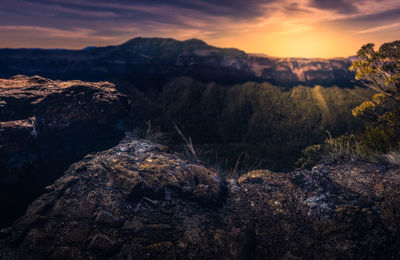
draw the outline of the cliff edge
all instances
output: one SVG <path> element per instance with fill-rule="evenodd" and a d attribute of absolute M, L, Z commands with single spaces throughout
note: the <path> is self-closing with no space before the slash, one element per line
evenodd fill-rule
<path fill-rule="evenodd" d="M 199 163 L 186 160 L 166 147 L 128 134 L 116 144 L 99 151 L 87 144 L 95 140 L 89 138 L 91 132 L 99 143 L 105 141 L 100 136 L 108 132 L 99 126 L 106 125 L 115 138 L 119 136 L 117 124 L 127 112 L 129 100 L 117 93 L 109 83 L 62 83 L 38 77 L 19 77 L 10 80 L 34 81 L 21 88 L 14 88 L 12 82 L 0 81 L 2 113 L 1 134 L 2 164 L 1 179 L 3 187 L 20 187 L 18 197 L 25 197 L 20 188 L 33 186 L 47 182 L 32 182 L 29 165 L 17 169 L 15 155 L 24 152 L 50 161 L 60 157 L 66 163 L 77 158 L 70 155 L 65 146 L 75 142 L 91 150 L 85 157 L 77 159 L 64 173 L 57 173 L 61 168 L 51 168 L 40 160 L 32 160 L 30 166 L 39 170 L 33 177 L 50 182 L 38 198 L 31 203 L 25 213 L 10 226 L 0 230 L 0 259 L 238 259 L 331 259 L 388 258 L 395 259 L 400 257 L 400 169 L 356 161 L 316 166 L 311 170 L 298 170 L 286 173 L 280 173 L 263 170 L 252 171 L 238 179 L 224 179 L 216 170 Z M 19 203 L 4 189 L 2 197 L 13 203 Z M 77 129 L 84 131 L 83 139 L 69 133 Z M 53 141 L 61 151 L 50 150 Z M 69 138 L 58 140 L 60 131 Z M 33 149 L 29 142 L 39 145 L 40 150 Z M 81 124 L 94 130 L 87 132 L 87 128 L 78 128 Z M 12 166 L 18 171 L 5 171 Z"/>

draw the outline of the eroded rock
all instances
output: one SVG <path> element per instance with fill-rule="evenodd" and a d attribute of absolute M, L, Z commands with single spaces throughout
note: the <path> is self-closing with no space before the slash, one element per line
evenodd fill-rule
<path fill-rule="evenodd" d="M 3 241 L 9 248 L 5 251 L 5 255 L 21 258 L 30 257 L 37 259 L 51 257 L 53 253 L 77 254 L 79 258 L 91 258 L 117 256 L 146 258 L 183 255 L 194 249 L 206 252 L 207 246 L 197 244 L 213 236 L 209 224 L 221 218 L 215 214 L 222 207 L 227 195 L 226 186 L 216 171 L 181 159 L 176 155 L 168 153 L 165 147 L 142 140 L 137 140 L 128 135 L 121 143 L 112 149 L 86 156 L 82 161 L 72 165 L 60 179 L 50 186 L 46 188 L 47 192 L 30 205 L 25 215 L 13 225 L 12 232 L 4 230 L 2 237 L 6 237 Z M 186 243 L 182 249 L 175 244 L 181 239 L 183 233 L 190 234 L 187 239 L 198 243 Z M 189 229 L 197 230 L 195 241 Z M 183 189 L 190 186 L 190 191 Z"/>
<path fill-rule="evenodd" d="M 181 159 L 177 155 L 168 153 L 167 148 L 128 135 L 119 145 L 103 152 L 90 154 L 81 161 L 72 165 L 63 177 L 47 188 L 47 193 L 31 204 L 26 214 L 10 228 L 1 230 L 0 248 L 5 259 L 38 259 L 64 255 L 76 258 L 95 259 L 109 258 L 114 259 L 202 259 L 319 259 L 350 258 L 357 259 L 366 257 L 379 258 L 396 258 L 400 256 L 399 206 L 400 170 L 396 168 L 387 169 L 378 165 L 356 162 L 350 162 L 332 165 L 319 165 L 310 170 L 303 170 L 286 173 L 278 173 L 265 170 L 257 170 L 244 175 L 237 181 L 232 179 L 227 182 L 228 190 L 216 171 Z"/>
<path fill-rule="evenodd" d="M 232 181 L 228 182 L 231 192 L 227 203 L 228 213 L 225 222 L 239 228 L 245 226 L 255 232 L 257 248 L 257 259 L 271 258 L 276 259 L 298 258 L 303 259 L 317 259 L 352 258 L 357 259 L 366 257 L 377 258 L 396 258 L 400 256 L 399 221 L 400 198 L 397 194 L 400 187 L 400 169 L 386 169 L 382 166 L 358 162 L 344 162 L 336 165 L 318 165 L 310 171 L 306 170 L 296 171 L 286 174 L 260 170 L 251 172 L 239 179 L 239 183 Z"/>
<path fill-rule="evenodd" d="M 55 81 L 37 76 L 16 76 L 9 79 L 0 79 L 0 196 L 9 198 L 0 207 L 1 214 L 0 221 L 0 227 L 11 223 L 12 219 L 24 212 L 28 203 L 42 193 L 42 188 L 60 177 L 70 164 L 81 159 L 85 155 L 91 152 L 107 149 L 117 144 L 123 137 L 124 131 L 118 128 L 118 123 L 129 113 L 129 99 L 117 92 L 113 84 L 106 82 L 95 83 L 78 81 Z"/>

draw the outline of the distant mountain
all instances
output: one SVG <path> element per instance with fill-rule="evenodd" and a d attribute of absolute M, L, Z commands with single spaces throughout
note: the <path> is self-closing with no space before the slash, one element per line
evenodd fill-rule
<path fill-rule="evenodd" d="M 181 41 L 165 38 L 135 38 L 120 45 L 103 47 L 91 47 L 80 50 L 44 49 L 0 49 L 0 77 L 8 77 L 19 74 L 32 75 L 36 74 L 57 79 L 108 80 L 122 79 L 143 87 L 156 84 L 161 85 L 172 78 L 183 76 L 189 76 L 204 82 L 213 81 L 224 84 L 240 83 L 248 81 L 267 81 L 273 84 L 286 86 L 303 85 L 326 85 L 351 86 L 354 75 L 348 69 L 351 63 L 349 59 L 342 58 L 328 59 L 280 58 L 248 54 L 238 49 L 213 47 L 203 41 L 195 39 Z"/>
<path fill-rule="evenodd" d="M 88 46 L 82 49 L 83 50 L 89 50 L 97 47 L 93 46 Z"/>

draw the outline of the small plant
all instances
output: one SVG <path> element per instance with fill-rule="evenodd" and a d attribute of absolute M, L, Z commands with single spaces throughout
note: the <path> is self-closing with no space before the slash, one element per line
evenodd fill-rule
<path fill-rule="evenodd" d="M 250 156 L 246 153 L 242 152 L 238 155 L 234 168 L 228 169 L 230 168 L 227 169 L 223 172 L 224 176 L 233 178 L 237 178 L 254 170 L 259 169 L 263 162 L 263 159 L 251 160 Z"/>
<path fill-rule="evenodd" d="M 391 152 L 387 154 L 384 155 L 384 160 L 389 164 L 395 166 L 400 166 L 400 152 L 396 151 L 397 152 Z"/>
<path fill-rule="evenodd" d="M 152 129 L 151 121 L 146 121 L 145 123 L 147 127 L 146 130 L 145 135 L 145 139 L 150 140 L 154 142 L 160 142 L 165 136 L 163 132 L 158 128 L 154 129 L 153 127 Z"/>
<path fill-rule="evenodd" d="M 302 157 L 297 161 L 296 166 L 300 168 L 308 168 L 319 163 L 331 163 L 343 160 L 362 160 L 372 162 L 390 162 L 390 164 L 396 165 L 395 161 L 398 155 L 399 143 L 394 133 L 390 130 L 367 126 L 364 132 L 357 134 L 344 135 L 334 138 L 329 133 L 323 144 L 319 144 L 306 147 L 302 152 Z"/>
<path fill-rule="evenodd" d="M 200 161 L 198 157 L 195 149 L 191 139 L 190 137 L 188 138 L 184 135 L 175 122 L 173 122 L 175 128 L 184 143 L 185 153 L 185 154 L 190 160 L 198 162 Z"/>
<path fill-rule="evenodd" d="M 151 121 L 145 121 L 143 126 L 142 124 L 142 126 L 135 129 L 135 135 L 140 138 L 144 139 L 149 140 L 156 143 L 163 143 L 167 137 L 165 133 L 160 130 L 160 128 L 156 128 L 152 127 Z"/>
<path fill-rule="evenodd" d="M 333 138 L 328 132 L 328 136 L 325 140 L 323 144 L 319 144 L 306 147 L 302 152 L 302 157 L 297 161 L 296 166 L 299 168 L 309 168 L 319 163 L 331 163 L 343 160 L 358 160 L 363 158 L 363 149 L 355 135 L 345 135 L 335 138 Z"/>

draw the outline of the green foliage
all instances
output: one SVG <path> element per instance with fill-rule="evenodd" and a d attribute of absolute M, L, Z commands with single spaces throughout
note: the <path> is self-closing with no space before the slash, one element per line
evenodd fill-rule
<path fill-rule="evenodd" d="M 352 111 L 354 116 L 359 116 L 365 120 L 368 126 L 366 130 L 362 135 L 364 139 L 371 142 L 372 148 L 379 152 L 392 149 L 395 143 L 399 141 L 400 121 L 400 41 L 393 41 L 395 42 L 386 43 L 381 46 L 378 51 L 374 51 L 374 45 L 370 44 L 364 45 L 358 52 L 358 56 L 359 60 L 353 63 L 350 69 L 356 71 L 356 78 L 366 81 L 366 85 L 380 92 L 372 97 L 372 101 L 366 101 Z M 373 138 L 378 138 L 378 140 L 373 140 Z"/>
<path fill-rule="evenodd" d="M 361 80 L 369 87 L 391 97 L 400 102 L 400 41 L 393 41 L 395 42 L 386 43 L 381 46 L 378 51 L 374 51 L 374 44 L 370 43 L 361 47 L 357 54 L 359 60 L 355 61 L 349 69 L 356 72 L 356 79 Z"/>
<path fill-rule="evenodd" d="M 397 150 L 399 147 L 399 140 L 393 132 L 389 129 L 385 129 L 368 126 L 362 133 L 358 134 L 343 135 L 336 138 L 328 137 L 323 144 L 309 146 L 302 151 L 302 156 L 296 163 L 297 167 L 302 168 L 307 168 L 319 163 L 330 163 L 345 160 L 362 160 L 375 162 L 380 161 L 393 151 Z M 390 158 L 394 158 L 392 155 Z"/>
<path fill-rule="evenodd" d="M 367 126 L 365 131 L 357 136 L 359 140 L 358 145 L 362 147 L 365 155 L 373 154 L 375 151 L 385 153 L 391 150 L 395 147 L 395 141 L 396 137 L 392 129 L 376 127 Z M 369 154 L 367 153 L 369 150 Z"/>
<path fill-rule="evenodd" d="M 353 109 L 352 113 L 354 117 L 363 119 L 365 123 L 365 130 L 358 134 L 344 135 L 337 138 L 327 138 L 323 144 L 316 146 L 310 146 L 303 150 L 303 156 L 298 162 L 298 166 L 303 167 L 307 167 L 319 162 L 331 162 L 340 159 L 362 159 L 370 161 L 376 161 L 383 160 L 392 164 L 396 164 L 400 161 L 398 154 L 400 139 L 399 130 L 400 132 L 400 41 L 394 41 L 396 42 L 386 43 L 381 46 L 378 51 L 374 51 L 374 44 L 367 44 L 361 47 L 357 54 L 358 60 L 353 63 L 350 69 L 356 72 L 356 79 L 361 81 L 367 86 L 379 92 L 373 95 L 371 100 L 365 101 Z"/>
<path fill-rule="evenodd" d="M 185 135 L 190 137 L 198 152 L 199 159 L 205 161 L 212 161 L 213 165 L 220 166 L 235 174 L 252 167 L 267 168 L 280 171 L 292 169 L 302 150 L 310 144 L 323 142 L 327 130 L 336 136 L 362 128 L 362 122 L 351 115 L 351 109 L 358 104 L 371 97 L 373 92 L 369 89 L 357 87 L 346 89 L 335 87 L 326 88 L 321 86 L 311 87 L 297 86 L 289 90 L 285 90 L 267 83 L 261 83 L 249 82 L 232 86 L 224 86 L 213 83 L 204 84 L 189 78 L 178 78 L 165 86 L 160 97 L 160 103 L 170 118 L 178 124 Z"/>
<path fill-rule="evenodd" d="M 382 128 L 386 128 L 391 129 L 394 131 L 398 131 L 400 128 L 400 110 L 399 108 L 400 102 L 395 101 L 394 99 L 387 95 L 380 93 L 373 95 L 372 100 L 363 102 L 363 103 L 352 110 L 353 116 L 362 118 L 367 124 Z"/>
<path fill-rule="evenodd" d="M 308 168 L 313 166 L 319 163 L 323 154 L 324 150 L 323 149 L 323 144 L 314 144 L 316 145 L 311 145 L 302 150 L 302 155 L 297 161 L 295 164 L 296 167 L 301 168 Z"/>
<path fill-rule="evenodd" d="M 366 101 L 352 111 L 355 116 L 363 115 L 368 120 L 370 124 L 377 125 L 384 128 L 390 128 L 397 132 L 400 130 L 400 47 L 400 41 L 393 41 L 395 42 L 386 43 L 381 46 L 378 51 L 374 51 L 374 44 L 369 43 L 361 47 L 357 55 L 359 59 L 353 63 L 350 69 L 356 72 L 356 79 L 362 80 L 365 85 L 380 92 L 380 94 L 375 95 L 372 101 Z"/>
<path fill-rule="evenodd" d="M 373 112 L 375 109 L 375 103 L 370 101 L 366 101 L 352 110 L 352 115 L 356 117 L 369 112 Z"/>

